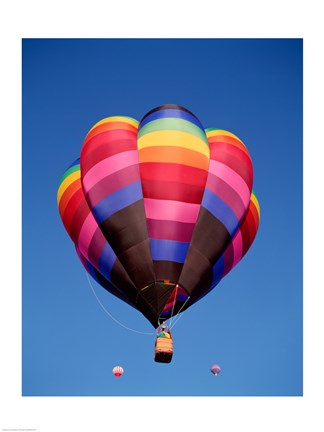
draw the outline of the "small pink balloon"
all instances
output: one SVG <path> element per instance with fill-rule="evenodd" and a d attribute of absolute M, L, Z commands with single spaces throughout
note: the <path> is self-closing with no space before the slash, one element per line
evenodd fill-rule
<path fill-rule="evenodd" d="M 216 364 L 212 366 L 211 367 L 210 369 L 212 373 L 216 376 L 220 373 L 221 369 L 222 368 L 218 365 Z"/>

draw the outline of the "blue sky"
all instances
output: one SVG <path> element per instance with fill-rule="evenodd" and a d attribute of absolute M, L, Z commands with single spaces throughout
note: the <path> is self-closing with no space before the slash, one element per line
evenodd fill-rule
<path fill-rule="evenodd" d="M 303 392 L 303 349 L 302 224 L 303 186 L 302 163 L 303 44 L 301 39 L 189 39 L 185 40 L 129 39 L 24 39 L 23 44 L 23 143 L 22 152 L 23 174 L 22 203 L 23 207 L 22 396 L 301 396 Z M 132 332 L 117 324 L 102 310 L 90 288 L 85 272 L 59 217 L 56 201 L 56 193 L 60 178 L 67 166 L 79 156 L 85 133 L 100 119 L 113 115 L 124 115 L 139 119 L 151 109 L 165 103 L 175 103 L 190 109 L 206 127 L 216 127 L 231 131 L 243 140 L 251 155 L 255 172 L 254 189 L 261 205 L 261 223 L 255 242 L 241 263 L 206 297 L 183 314 L 173 331 L 175 351 L 171 365 L 158 364 L 153 361 L 154 336 Z M 141 332 L 155 332 L 143 316 L 93 283 L 96 294 L 107 310 L 124 325 Z M 122 378 L 116 380 L 110 371 L 118 363 L 126 370 Z M 208 369 L 215 363 L 221 364 L 222 372 L 216 379 Z"/>

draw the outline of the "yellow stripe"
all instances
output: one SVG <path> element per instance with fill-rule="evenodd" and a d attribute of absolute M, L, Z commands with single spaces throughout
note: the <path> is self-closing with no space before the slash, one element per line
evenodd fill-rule
<path fill-rule="evenodd" d="M 255 206 L 258 212 L 259 216 L 260 216 L 260 206 L 258 201 L 255 195 L 253 193 L 251 196 L 251 200 Z"/>
<path fill-rule="evenodd" d="M 59 205 L 59 203 L 61 198 L 64 192 L 68 187 L 73 182 L 81 177 L 81 173 L 80 171 L 76 171 L 64 179 L 59 188 L 57 194 L 57 201 Z"/>
<path fill-rule="evenodd" d="M 185 132 L 172 130 L 173 131 L 165 130 L 148 133 L 144 135 L 138 139 L 138 150 L 150 147 L 158 146 L 165 147 L 163 146 L 172 147 L 180 147 L 188 149 L 193 150 L 202 154 L 209 159 L 210 153 L 209 146 L 203 141 L 197 137 L 191 134 Z"/>
<path fill-rule="evenodd" d="M 136 128 L 138 127 L 139 122 L 136 121 L 130 118 L 125 117 L 121 116 L 112 116 L 103 119 L 98 122 L 90 129 L 88 133 L 96 127 L 100 125 L 105 123 L 118 122 L 124 122 L 130 124 Z"/>
<path fill-rule="evenodd" d="M 231 137 L 236 139 L 242 143 L 243 144 L 244 144 L 236 135 L 228 131 L 224 130 L 214 130 L 206 133 L 207 138 L 210 137 L 219 135 L 223 135 Z"/>

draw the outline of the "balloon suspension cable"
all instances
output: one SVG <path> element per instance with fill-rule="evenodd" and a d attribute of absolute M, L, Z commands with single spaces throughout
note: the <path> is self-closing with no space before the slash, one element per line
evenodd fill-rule
<path fill-rule="evenodd" d="M 178 283 L 176 286 L 174 298 L 173 303 L 170 319 L 170 328 L 171 328 L 173 320 L 173 316 L 175 304 L 177 299 L 177 295 L 179 286 Z"/>
<path fill-rule="evenodd" d="M 124 328 L 130 331 L 141 334 L 146 335 L 153 335 L 156 333 L 154 332 L 144 332 L 136 330 L 126 326 L 115 318 L 116 317 L 113 317 L 111 313 L 107 310 L 98 297 L 94 289 L 90 279 L 88 273 L 86 273 L 87 278 L 91 289 L 95 297 L 99 304 L 108 316 L 119 325 Z"/>
<path fill-rule="evenodd" d="M 170 329 L 172 329 L 178 322 L 178 321 L 182 318 L 183 314 L 181 315 L 179 315 L 181 311 L 190 298 L 190 295 L 183 304 L 177 313 L 177 314 L 173 321 L 172 320 L 172 325 L 170 325 Z"/>
<path fill-rule="evenodd" d="M 174 313 L 174 309 L 177 298 L 178 288 L 179 290 L 179 284 L 177 284 L 176 287 L 175 295 L 174 297 L 172 309 L 170 317 L 170 322 L 169 327 L 171 330 L 183 315 L 179 315 L 182 310 L 190 298 L 190 296 L 188 296 L 185 302 L 184 302 L 179 310 L 175 316 L 173 315 Z"/>

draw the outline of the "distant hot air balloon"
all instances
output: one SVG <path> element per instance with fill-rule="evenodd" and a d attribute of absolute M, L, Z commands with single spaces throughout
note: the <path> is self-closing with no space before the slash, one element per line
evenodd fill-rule
<path fill-rule="evenodd" d="M 112 371 L 116 378 L 117 377 L 118 378 L 122 376 L 120 375 L 122 375 L 124 371 L 122 367 L 120 366 L 115 366 Z"/>
<path fill-rule="evenodd" d="M 90 275 L 108 291 L 141 312 L 155 328 L 163 321 L 187 309 L 211 291 L 230 270 L 241 260 L 253 242 L 259 226 L 260 208 L 256 197 L 252 190 L 253 178 L 253 166 L 248 150 L 240 139 L 232 133 L 219 129 L 204 129 L 198 118 L 185 108 L 175 105 L 163 105 L 148 112 L 140 122 L 129 117 L 118 116 L 105 118 L 93 126 L 85 138 L 79 158 L 70 165 L 63 176 L 57 194 L 59 211 L 64 225 L 74 244 L 81 262 Z"/>
<path fill-rule="evenodd" d="M 221 369 L 219 365 L 216 364 L 212 366 L 211 367 L 210 369 L 212 373 L 216 376 L 220 373 Z"/>

